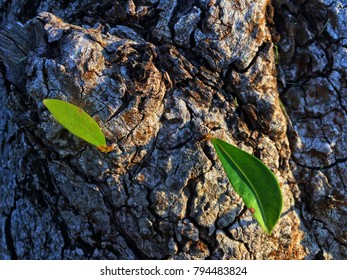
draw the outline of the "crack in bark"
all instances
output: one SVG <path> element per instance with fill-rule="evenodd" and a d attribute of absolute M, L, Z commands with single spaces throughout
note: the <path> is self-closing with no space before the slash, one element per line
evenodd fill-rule
<path fill-rule="evenodd" d="M 15 208 L 16 210 L 16 201 L 14 205 L 11 209 L 10 212 L 7 217 L 5 223 L 4 232 L 5 230 L 5 236 L 7 247 L 7 249 L 10 255 L 10 258 L 13 260 L 17 260 L 18 258 L 16 251 L 16 249 L 11 231 L 11 224 L 12 214 L 14 210 Z"/>

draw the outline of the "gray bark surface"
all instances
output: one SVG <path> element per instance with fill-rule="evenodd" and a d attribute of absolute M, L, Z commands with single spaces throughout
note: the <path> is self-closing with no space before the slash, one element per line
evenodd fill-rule
<path fill-rule="evenodd" d="M 0 4 L 1 25 L 0 38 L 0 144 L 0 259 L 316 259 L 346 259 L 346 228 L 346 93 L 346 3 L 342 1 L 247 1 L 172 1 L 168 0 L 82 1 L 71 2 L 39 1 L 13 1 Z M 207 133 L 236 145 L 260 158 L 275 174 L 281 184 L 284 202 L 281 219 L 271 236 L 264 233 L 229 183 L 211 144 L 203 139 Z M 94 117 L 102 128 L 109 144 L 115 145 L 115 151 L 105 154 L 64 130 L 45 108 L 41 100 L 46 98 L 58 98 L 76 104 Z"/>
<path fill-rule="evenodd" d="M 282 39 L 278 43 L 281 55 L 279 66 L 279 93 L 287 109 L 290 121 L 289 139 L 291 148 L 291 167 L 300 189 L 300 194 L 297 204 L 300 211 L 301 223 L 305 225 L 312 238 L 312 242 L 317 244 L 319 252 L 317 257 L 326 259 L 339 258 L 346 259 L 347 253 L 347 195 L 346 191 L 347 175 L 347 123 L 346 119 L 347 77 L 346 73 L 347 59 L 346 52 L 347 10 L 346 1 L 308 1 L 301 6 L 288 4 L 287 1 L 275 1 L 274 7 L 278 14 L 276 27 Z"/>

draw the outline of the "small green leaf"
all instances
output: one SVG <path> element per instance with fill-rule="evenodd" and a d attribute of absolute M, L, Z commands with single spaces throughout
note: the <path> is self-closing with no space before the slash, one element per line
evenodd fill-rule
<path fill-rule="evenodd" d="M 228 143 L 216 138 L 210 138 L 211 141 L 224 168 L 230 182 L 237 193 L 241 196 L 247 208 L 249 208 L 256 220 L 266 233 L 270 234 L 278 221 L 282 210 L 282 197 L 280 187 L 276 178 L 266 165 L 254 156 Z"/>
<path fill-rule="evenodd" d="M 55 99 L 44 99 L 43 103 L 62 126 L 75 135 L 86 141 L 91 144 L 97 146 L 99 150 L 105 152 L 109 152 L 110 148 L 106 144 L 106 140 L 104 135 L 96 121 L 93 118 L 80 108 L 74 105 L 64 101 Z"/>

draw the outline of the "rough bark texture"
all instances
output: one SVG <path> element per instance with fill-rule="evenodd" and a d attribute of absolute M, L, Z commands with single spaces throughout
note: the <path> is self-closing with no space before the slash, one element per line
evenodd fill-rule
<path fill-rule="evenodd" d="M 1 103 L 0 118 L 0 259 L 281 259 L 346 258 L 346 129 L 347 99 L 346 78 L 346 1 L 256 1 L 216 0 L 184 1 L 174 0 L 82 1 L 5 1 L 0 4 L 1 25 L 0 42 L 1 71 L 0 76 Z M 279 223 L 271 236 L 264 234 L 229 183 L 210 143 L 202 140 L 207 133 L 235 144 L 258 157 L 272 169 L 280 181 L 284 198 L 284 209 Z M 63 99 L 82 107 L 97 120 L 107 137 L 108 142 L 115 144 L 115 151 L 105 155 L 64 130 L 43 107 L 42 100 L 47 97 Z"/>
<path fill-rule="evenodd" d="M 307 227 L 307 234 L 311 235 L 311 242 L 316 244 L 319 249 L 317 257 L 326 259 L 337 258 L 346 259 L 347 253 L 347 192 L 347 160 L 346 156 L 347 146 L 347 77 L 346 73 L 347 65 L 346 39 L 347 25 L 347 1 L 298 1 L 300 5 L 296 5 L 287 1 L 275 1 L 274 5 L 276 13 L 276 27 L 282 39 L 278 43 L 281 55 L 278 71 L 279 77 L 279 93 L 287 109 L 290 121 L 288 133 L 292 155 L 291 160 L 291 168 L 299 185 L 301 194 L 296 204 L 300 210 L 301 223 Z"/>

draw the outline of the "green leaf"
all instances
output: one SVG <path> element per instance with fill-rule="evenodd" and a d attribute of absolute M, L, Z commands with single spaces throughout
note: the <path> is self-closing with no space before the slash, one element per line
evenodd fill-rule
<path fill-rule="evenodd" d="M 93 118 L 80 108 L 74 105 L 64 101 L 55 99 L 44 99 L 43 103 L 62 126 L 75 135 L 88 142 L 98 147 L 98 149 L 104 152 L 109 152 L 111 148 L 106 145 L 106 140 L 104 135 L 96 121 Z"/>
<path fill-rule="evenodd" d="M 250 210 L 257 221 L 266 233 L 270 234 L 280 217 L 282 209 L 282 196 L 279 184 L 275 176 L 264 163 L 254 156 L 228 143 L 216 138 L 210 138 L 211 141 L 224 168 L 230 182 L 235 190 L 241 197 L 246 205 Z"/>

